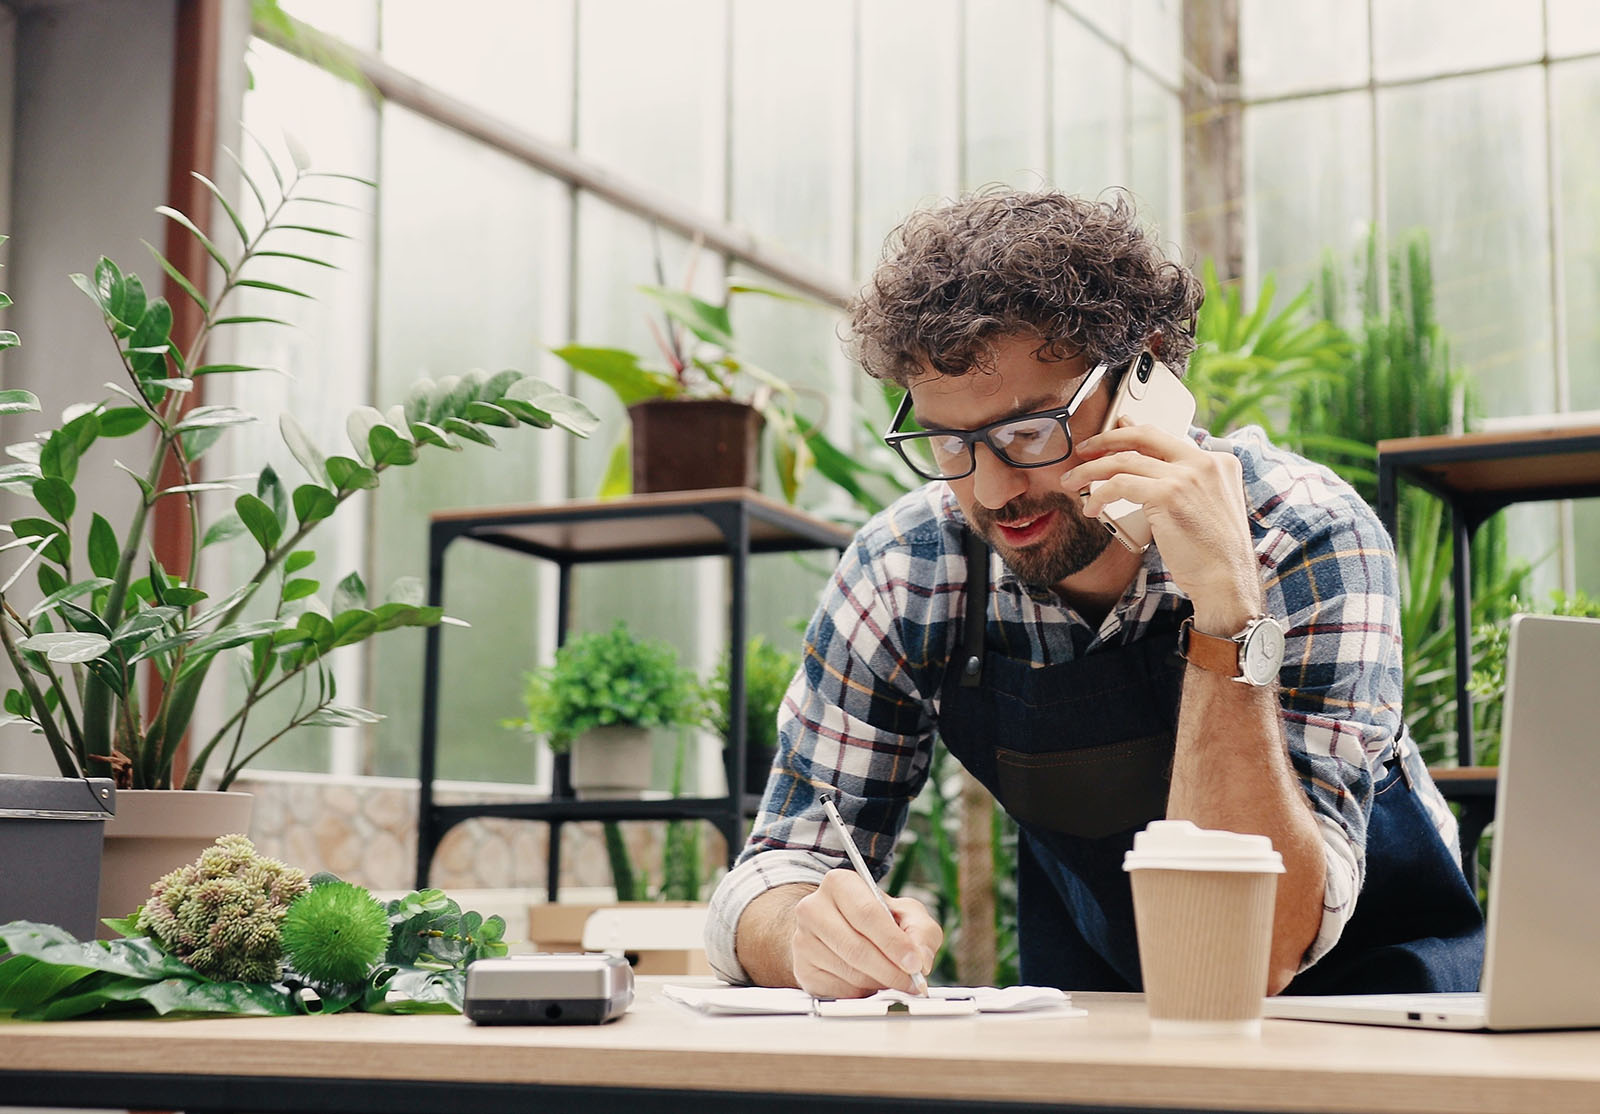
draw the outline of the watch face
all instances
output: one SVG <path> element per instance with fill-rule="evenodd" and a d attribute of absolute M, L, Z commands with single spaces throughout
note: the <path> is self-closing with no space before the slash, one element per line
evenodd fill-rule
<path fill-rule="evenodd" d="M 1284 635 L 1282 627 L 1275 620 L 1267 619 L 1253 625 L 1246 638 L 1241 655 L 1241 671 L 1248 682 L 1254 685 L 1265 685 L 1274 680 L 1280 667 L 1284 651 Z"/>

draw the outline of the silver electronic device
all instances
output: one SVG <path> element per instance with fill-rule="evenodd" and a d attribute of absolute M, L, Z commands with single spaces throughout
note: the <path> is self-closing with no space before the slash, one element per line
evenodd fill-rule
<path fill-rule="evenodd" d="M 1510 622 L 1494 842 L 1492 846 L 1485 962 L 1480 993 L 1274 997 L 1265 1000 L 1265 1017 L 1469 1030 L 1515 1030 L 1600 1027 L 1600 964 L 1595 963 L 1595 924 L 1600 921 L 1600 887 L 1592 850 L 1600 843 L 1600 815 L 1592 796 L 1600 780 L 1600 746 L 1595 746 L 1593 693 L 1600 670 L 1600 619 L 1518 614 Z"/>
<path fill-rule="evenodd" d="M 463 1011 L 466 1017 L 477 1024 L 599 1024 L 614 1020 L 627 1011 L 634 999 L 634 970 L 623 956 L 600 953 L 537 953 L 476 960 L 468 966 Z"/>

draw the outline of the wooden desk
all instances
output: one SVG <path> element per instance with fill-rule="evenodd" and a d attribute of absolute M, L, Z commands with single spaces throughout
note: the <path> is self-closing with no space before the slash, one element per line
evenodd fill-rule
<path fill-rule="evenodd" d="M 320 1018 L 0 1023 L 0 1104 L 373 1114 L 517 1114 L 692 1111 L 696 1114 L 797 1114 L 816 1111 L 1091 1111 L 1128 1110 L 1394 1112 L 1398 1114 L 1589 1114 L 1600 1109 L 1600 1032 L 1488 1035 L 1266 1020 L 1261 1040 L 1152 1040 L 1139 996 L 1077 995 L 1085 1019 L 963 1018 L 823 1021 L 806 1018 L 702 1019 L 657 996 L 665 979 L 640 979 L 640 999 L 625 1018 L 602 1027 L 477 1028 L 456 1015 L 400 1018 L 354 1015 Z"/>

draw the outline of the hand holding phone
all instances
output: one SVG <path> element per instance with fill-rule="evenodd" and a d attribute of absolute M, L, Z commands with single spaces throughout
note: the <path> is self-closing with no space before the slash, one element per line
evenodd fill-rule
<path fill-rule="evenodd" d="M 1196 409 L 1195 399 L 1174 373 L 1147 349 L 1136 358 L 1124 374 L 1107 413 L 1102 432 L 1116 428 L 1124 416 L 1133 423 L 1153 425 L 1177 436 L 1186 436 Z M 1153 536 L 1140 504 L 1123 499 L 1110 502 L 1103 509 L 1098 518 L 1120 543 L 1132 552 L 1142 552 L 1150 543 Z"/>

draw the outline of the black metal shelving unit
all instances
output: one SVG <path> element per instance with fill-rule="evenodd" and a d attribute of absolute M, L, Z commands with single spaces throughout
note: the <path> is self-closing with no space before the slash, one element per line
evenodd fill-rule
<path fill-rule="evenodd" d="M 850 542 L 850 531 L 748 489 L 733 488 L 641 495 L 612 500 L 443 512 L 431 516 L 429 534 L 428 603 L 442 606 L 444 557 L 452 542 L 464 538 L 552 562 L 558 567 L 557 639 L 564 642 L 568 628 L 572 569 L 578 565 L 698 557 L 725 557 L 730 563 L 728 629 L 731 735 L 723 754 L 728 790 L 726 796 L 632 800 L 579 800 L 572 795 L 567 754 L 555 756 L 549 800 L 442 805 L 435 801 L 438 737 L 441 628 L 428 628 L 425 647 L 416 884 L 425 888 L 436 849 L 449 829 L 468 818 L 489 817 L 537 821 L 549 824 L 547 891 L 550 901 L 558 896 L 562 825 L 571 821 L 700 819 L 715 824 L 725 837 L 730 860 L 742 842 L 742 824 L 758 803 L 745 793 L 744 678 L 749 560 L 753 555 L 819 549 L 841 550 Z"/>
<path fill-rule="evenodd" d="M 1516 503 L 1600 496 L 1600 426 L 1589 425 L 1527 430 L 1386 440 L 1377 445 L 1379 515 L 1392 537 L 1395 533 L 1400 478 L 1427 489 L 1443 500 L 1451 515 L 1453 563 L 1452 576 L 1455 653 L 1458 768 L 1435 771 L 1443 795 L 1460 804 L 1463 866 L 1470 881 L 1476 881 L 1476 846 L 1485 826 L 1493 818 L 1497 781 L 1495 768 L 1475 766 L 1471 691 L 1471 540 L 1482 523 L 1497 512 Z"/>

